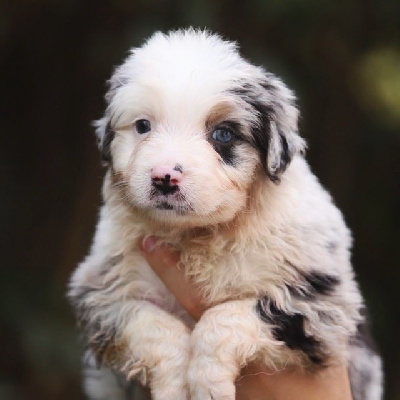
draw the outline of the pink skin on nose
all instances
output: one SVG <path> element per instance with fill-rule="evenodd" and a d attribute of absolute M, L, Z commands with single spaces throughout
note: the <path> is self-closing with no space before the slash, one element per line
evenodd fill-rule
<path fill-rule="evenodd" d="M 151 171 L 151 178 L 153 181 L 162 183 L 163 182 L 169 183 L 172 185 L 177 185 L 181 182 L 182 178 L 182 175 L 181 168 L 174 167 L 162 165 L 163 166 L 158 166 L 154 167 Z M 166 176 L 169 175 L 169 178 Z"/>

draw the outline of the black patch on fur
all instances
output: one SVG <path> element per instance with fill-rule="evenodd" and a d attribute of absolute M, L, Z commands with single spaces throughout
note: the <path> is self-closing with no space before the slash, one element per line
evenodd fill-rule
<path fill-rule="evenodd" d="M 305 322 L 306 318 L 303 314 L 297 313 L 290 314 L 283 311 L 271 300 L 265 296 L 257 301 L 256 310 L 260 317 L 263 321 L 272 325 L 272 333 L 277 340 L 285 342 L 290 349 L 299 350 L 306 354 L 312 363 L 319 365 L 323 364 L 324 358 L 320 342 L 312 336 L 308 335 L 305 331 Z"/>
<path fill-rule="evenodd" d="M 257 95 L 258 89 L 252 85 L 246 83 L 239 87 L 235 88 L 230 91 L 231 93 L 240 97 L 255 110 L 259 117 L 259 123 L 251 128 L 251 131 L 253 139 L 252 145 L 258 150 L 261 156 L 261 161 L 264 167 L 266 167 L 267 156 L 269 144 L 269 135 L 271 115 L 273 111 L 270 106 L 261 101 Z"/>
<path fill-rule="evenodd" d="M 253 108 L 259 117 L 259 123 L 251 128 L 251 131 L 253 139 L 253 143 L 250 143 L 259 151 L 262 165 L 266 170 L 267 162 L 267 158 L 270 136 L 270 123 L 273 118 L 273 114 L 274 114 L 272 106 L 262 101 L 257 93 L 260 93 L 260 90 L 267 90 L 260 85 L 260 87 L 255 86 L 245 82 L 245 84 L 230 91 L 231 93 L 240 97 L 249 105 Z M 270 176 L 271 180 L 276 180 L 275 178 Z"/>
<path fill-rule="evenodd" d="M 105 131 L 104 137 L 102 141 L 101 149 L 101 153 L 102 161 L 107 163 L 111 162 L 111 151 L 110 147 L 113 140 L 115 136 L 115 133 L 111 126 L 109 121 L 106 126 Z"/>
<path fill-rule="evenodd" d="M 294 296 L 306 299 L 313 300 L 315 299 L 316 295 L 328 295 L 332 294 L 337 286 L 340 282 L 339 278 L 335 276 L 314 271 L 303 275 L 302 280 L 297 284 L 287 284 L 286 286 L 291 294 Z"/>
<path fill-rule="evenodd" d="M 260 101 L 252 101 L 252 106 L 256 109 L 260 116 L 260 126 L 254 126 L 251 131 L 256 149 L 259 151 L 261 158 L 261 162 L 264 168 L 267 170 L 267 163 L 268 153 L 270 138 L 270 119 L 271 109 Z"/>
<path fill-rule="evenodd" d="M 211 135 L 209 141 L 211 143 L 215 150 L 221 157 L 224 163 L 231 166 L 236 166 L 237 156 L 235 150 L 238 142 L 242 141 L 243 137 L 241 130 L 242 129 L 240 123 L 233 121 L 224 121 L 213 128 L 213 130 L 219 127 L 226 128 L 230 130 L 234 133 L 235 137 L 232 142 L 226 143 L 221 143 L 213 139 Z"/>
<path fill-rule="evenodd" d="M 278 174 L 284 171 L 291 160 L 288 143 L 284 135 L 279 130 L 279 136 L 281 144 L 281 156 L 279 168 L 277 172 Z"/>
<path fill-rule="evenodd" d="M 183 173 L 183 169 L 182 165 L 178 164 L 177 163 L 173 169 L 174 170 L 178 172 Z"/>
<path fill-rule="evenodd" d="M 322 295 L 328 295 L 332 293 L 335 289 L 335 288 L 340 282 L 339 278 L 335 276 L 314 271 L 303 276 L 304 277 L 309 286 L 312 288 L 313 292 Z"/>
<path fill-rule="evenodd" d="M 220 144 L 213 142 L 213 146 L 216 151 L 221 157 L 224 163 L 231 166 L 235 166 L 235 162 L 236 158 L 235 154 L 234 147 L 233 145 L 228 145 Z"/>

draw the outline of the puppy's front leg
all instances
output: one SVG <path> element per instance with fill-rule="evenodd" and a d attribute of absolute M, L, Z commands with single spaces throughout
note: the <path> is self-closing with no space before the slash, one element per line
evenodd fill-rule
<path fill-rule="evenodd" d="M 127 324 L 122 336 L 128 345 L 131 358 L 123 368 L 128 377 L 135 374 L 137 366 L 145 366 L 149 373 L 149 384 L 153 400 L 187 400 L 188 396 L 187 389 L 186 374 L 188 365 L 189 345 L 189 330 L 180 320 L 150 303 L 146 302 L 141 302 L 140 306 L 135 308 L 131 316 L 132 320 Z"/>
<path fill-rule="evenodd" d="M 247 300 L 227 302 L 216 306 L 206 311 L 196 326 L 191 336 L 192 356 L 189 367 L 188 380 L 192 400 L 235 400 L 235 380 L 238 376 L 241 368 L 258 356 L 261 349 L 268 354 L 272 364 L 283 343 L 276 341 L 257 315 L 255 298 Z"/>
<path fill-rule="evenodd" d="M 117 285 L 113 288 L 92 287 L 72 285 L 69 295 L 74 303 L 77 316 L 84 331 L 85 338 L 89 346 L 95 355 L 99 363 L 112 369 L 123 372 L 128 380 L 141 373 L 147 375 L 149 379 L 149 383 L 153 400 L 188 400 L 186 376 L 189 348 L 189 330 L 180 320 L 151 303 L 147 301 L 123 298 L 124 289 Z M 120 296 L 116 297 L 116 292 L 120 292 Z"/>

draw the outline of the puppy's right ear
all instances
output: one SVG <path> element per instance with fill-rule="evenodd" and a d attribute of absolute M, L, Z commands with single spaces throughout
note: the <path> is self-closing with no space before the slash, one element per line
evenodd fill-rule
<path fill-rule="evenodd" d="M 114 130 L 111 127 L 110 120 L 108 116 L 102 118 L 93 122 L 93 125 L 95 128 L 99 150 L 100 150 L 102 161 L 104 165 L 108 165 L 111 161 L 111 143 L 114 138 L 115 134 Z"/>
<path fill-rule="evenodd" d="M 108 89 L 105 95 L 106 105 L 106 111 L 104 117 L 92 123 L 95 128 L 98 144 L 102 159 L 103 165 L 109 165 L 112 160 L 111 149 L 111 144 L 115 136 L 115 132 L 110 122 L 113 114 L 112 107 L 117 91 L 127 83 L 132 72 L 126 62 L 116 68 L 107 84 Z M 135 52 L 132 51 L 131 58 Z"/>

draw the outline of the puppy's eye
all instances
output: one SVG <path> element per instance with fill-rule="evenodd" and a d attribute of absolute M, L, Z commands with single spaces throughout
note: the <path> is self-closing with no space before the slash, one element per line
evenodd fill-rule
<path fill-rule="evenodd" d="M 234 133 L 229 129 L 225 127 L 217 127 L 213 132 L 212 136 L 215 141 L 225 144 L 232 142 L 235 137 Z"/>
<path fill-rule="evenodd" d="M 139 134 L 143 134 L 148 133 L 151 129 L 151 122 L 145 119 L 140 119 L 135 122 L 135 126 L 136 130 Z"/>

